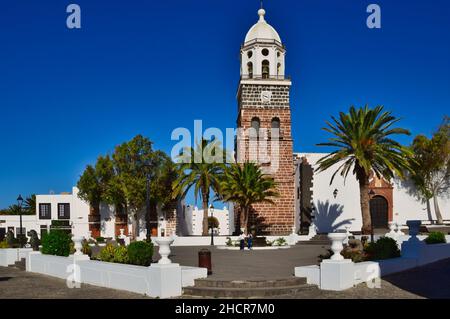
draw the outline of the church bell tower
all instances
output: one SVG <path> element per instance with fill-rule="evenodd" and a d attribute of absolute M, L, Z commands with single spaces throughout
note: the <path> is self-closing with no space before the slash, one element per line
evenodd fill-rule
<path fill-rule="evenodd" d="M 248 32 L 241 48 L 241 76 L 238 93 L 238 111 L 237 126 L 242 133 L 238 134 L 236 149 L 238 156 L 239 162 L 250 161 L 255 161 L 274 178 L 277 183 L 280 196 L 274 199 L 275 204 L 266 203 L 254 205 L 249 217 L 249 226 L 256 225 L 258 233 L 269 235 L 287 235 L 292 233 L 294 228 L 294 175 L 293 142 L 291 134 L 290 91 L 292 81 L 285 76 L 285 60 L 286 50 L 277 31 L 267 23 L 265 17 L 266 11 L 261 8 L 258 12 L 259 20 Z"/>

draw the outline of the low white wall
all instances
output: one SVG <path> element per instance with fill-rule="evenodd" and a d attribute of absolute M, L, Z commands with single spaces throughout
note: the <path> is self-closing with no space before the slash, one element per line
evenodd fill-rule
<path fill-rule="evenodd" d="M 44 255 L 38 252 L 31 252 L 28 256 L 26 264 L 27 271 L 51 276 L 62 279 L 72 278 L 77 282 L 108 288 L 128 291 L 136 293 L 150 295 L 152 281 L 150 280 L 149 267 L 111 263 L 89 260 L 78 260 L 71 256 L 67 257 L 63 257 L 48 255 Z M 207 268 L 185 267 L 180 267 L 181 277 L 180 288 L 193 285 L 195 279 L 203 278 L 207 277 Z M 173 295 L 160 295 L 161 298 L 176 297 Z"/>
<path fill-rule="evenodd" d="M 339 288 L 332 290 L 343 290 L 347 288 L 340 289 L 339 286 L 344 287 L 348 287 L 365 282 L 369 282 L 377 278 L 411 269 L 445 259 L 450 258 L 450 244 L 438 244 L 428 245 L 417 238 L 402 242 L 402 257 L 384 260 L 370 262 L 352 263 L 349 264 L 349 260 L 331 263 L 327 260 L 327 267 L 330 265 L 335 268 L 334 276 L 323 276 L 323 263 L 319 266 L 304 266 L 295 268 L 295 277 L 306 277 L 308 283 L 315 284 L 322 288 L 330 286 L 334 286 Z M 339 282 L 336 284 L 328 285 L 325 281 L 333 280 Z M 345 261 L 345 267 L 341 267 Z"/>
<path fill-rule="evenodd" d="M 20 261 L 23 258 L 27 258 L 27 255 L 33 250 L 30 248 L 31 249 L 25 248 L 21 249 L 0 249 L 0 266 L 6 267 L 10 265 L 13 265 L 16 261 Z"/>

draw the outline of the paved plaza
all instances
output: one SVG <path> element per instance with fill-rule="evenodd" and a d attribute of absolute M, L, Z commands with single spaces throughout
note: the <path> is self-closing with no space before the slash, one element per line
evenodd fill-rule
<path fill-rule="evenodd" d="M 299 245 L 286 250 L 252 251 L 239 251 L 211 249 L 213 264 L 213 275 L 208 279 L 223 280 L 254 280 L 279 279 L 291 277 L 295 266 L 306 265 L 317 263 L 317 255 L 326 251 L 326 247 Z M 313 299 L 350 298 L 380 298 L 384 299 L 407 298 L 450 298 L 450 259 L 415 269 L 383 278 L 380 289 L 370 289 L 364 284 L 342 292 L 334 292 L 324 291 L 314 288 L 299 292 L 295 295 L 285 296 L 278 298 L 309 298 Z M 26 272 L 14 268 L 0 267 L 0 298 L 33 298 L 56 299 L 125 299 L 146 298 L 138 294 L 82 284 L 80 289 L 69 289 L 64 280 Z M 171 259 L 183 265 L 198 266 L 198 251 L 203 247 L 174 247 Z M 154 258 L 158 258 L 157 253 Z"/>
<path fill-rule="evenodd" d="M 297 245 L 288 249 L 268 250 L 225 250 L 207 247 L 172 247 L 171 260 L 185 266 L 198 266 L 198 252 L 203 248 L 211 250 L 213 274 L 207 278 L 214 280 L 266 280 L 269 273 L 272 279 L 281 279 L 288 278 L 294 275 L 294 267 L 299 266 L 318 264 L 318 255 L 328 252 L 325 246 L 305 245 Z M 159 254 L 154 255 L 155 260 L 159 260 Z"/>

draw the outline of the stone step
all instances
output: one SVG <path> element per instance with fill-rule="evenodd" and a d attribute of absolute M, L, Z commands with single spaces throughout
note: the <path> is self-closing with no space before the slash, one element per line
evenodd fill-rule
<path fill-rule="evenodd" d="M 23 258 L 20 261 L 16 261 L 15 264 L 7 266 L 9 267 L 19 269 L 24 271 L 26 268 L 26 260 L 27 259 Z"/>
<path fill-rule="evenodd" d="M 296 244 L 303 245 L 320 245 L 322 246 L 331 245 L 331 241 L 329 240 L 328 235 L 322 234 L 321 234 L 314 236 L 314 237 L 307 241 L 301 241 Z"/>
<path fill-rule="evenodd" d="M 292 295 L 305 290 L 317 289 L 317 286 L 304 284 L 302 285 L 293 286 L 287 287 L 275 287 L 269 288 L 265 287 L 255 288 L 225 288 L 203 287 L 188 287 L 183 289 L 184 296 L 199 297 L 222 298 L 259 298 L 268 297 L 283 296 Z"/>
<path fill-rule="evenodd" d="M 239 289 L 262 288 L 290 287 L 293 287 L 301 285 L 306 284 L 306 278 L 288 278 L 286 279 L 273 280 L 263 281 L 225 281 L 217 280 L 199 279 L 195 280 L 195 288 L 234 288 Z"/>
<path fill-rule="evenodd" d="M 298 245 L 316 245 L 327 246 L 331 246 L 331 242 L 327 241 L 301 241 L 296 244 Z"/>

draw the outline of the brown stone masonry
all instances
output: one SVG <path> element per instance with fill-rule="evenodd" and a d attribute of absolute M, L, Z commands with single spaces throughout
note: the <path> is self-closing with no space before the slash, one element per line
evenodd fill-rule
<path fill-rule="evenodd" d="M 290 86 L 282 81 L 274 81 L 274 85 L 258 84 L 257 80 L 252 84 L 241 84 L 239 92 L 239 112 L 237 126 L 245 131 L 251 127 L 252 119 L 256 117 L 260 120 L 260 128 L 270 130 L 273 118 L 278 118 L 280 122 L 280 132 L 279 147 L 278 168 L 272 175 L 277 183 L 280 196 L 274 200 L 275 204 L 258 204 L 254 206 L 249 218 L 249 225 L 257 225 L 260 233 L 268 235 L 287 235 L 292 233 L 294 225 L 294 201 L 295 197 L 293 151 L 293 141 L 291 135 L 291 115 L 289 101 Z M 258 144 L 251 143 L 248 134 L 238 137 L 237 147 L 241 154 L 241 160 L 245 162 L 260 152 Z M 267 141 L 268 153 L 266 158 L 258 157 L 259 163 L 264 167 L 276 165 L 271 155 L 271 138 L 270 133 L 265 137 L 260 136 L 260 140 Z M 263 91 L 271 91 L 271 98 L 269 103 L 264 104 L 260 96 Z M 235 220 L 239 220 L 238 212 Z"/>

